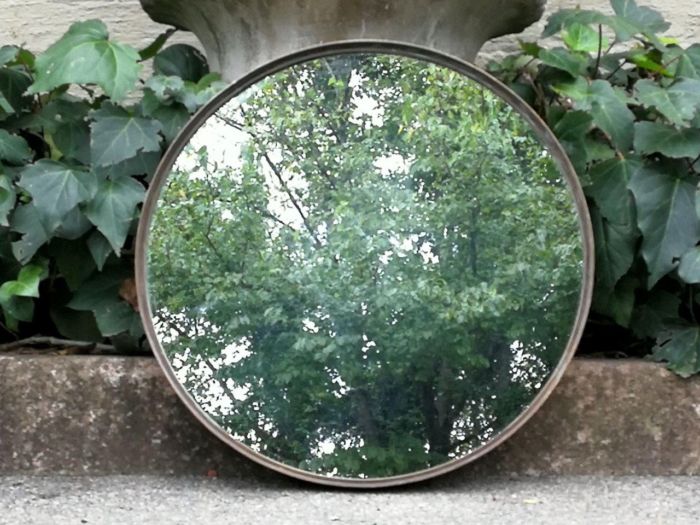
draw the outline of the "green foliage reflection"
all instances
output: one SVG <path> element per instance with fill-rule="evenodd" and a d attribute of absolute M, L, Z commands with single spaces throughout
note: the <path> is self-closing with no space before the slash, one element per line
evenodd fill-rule
<path fill-rule="evenodd" d="M 307 62 L 273 75 L 219 110 L 181 155 L 162 194 L 152 227 L 149 249 L 150 294 L 159 337 L 182 382 L 206 412 L 240 441 L 272 458 L 309 471 L 347 477 L 380 477 L 408 473 L 460 457 L 494 437 L 529 404 L 560 358 L 576 312 L 581 276 L 580 237 L 572 200 L 556 166 L 523 119 L 505 103 L 455 71 L 413 60 L 383 55 L 349 55 Z"/>

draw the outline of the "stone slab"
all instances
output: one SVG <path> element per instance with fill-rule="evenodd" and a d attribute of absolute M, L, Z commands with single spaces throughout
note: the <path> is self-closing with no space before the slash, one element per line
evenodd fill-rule
<path fill-rule="evenodd" d="M 242 480 L 272 480 L 280 477 L 235 453 L 204 430 L 174 395 L 154 359 L 83 356 L 19 356 L 0 356 L 0 474 L 125 475 L 214 475 Z M 538 413 L 504 445 L 484 458 L 447 476 L 449 483 L 460 483 L 485 476 L 615 475 L 700 475 L 700 377 L 688 380 L 678 378 L 659 365 L 643 361 L 576 359 L 557 388 Z"/>

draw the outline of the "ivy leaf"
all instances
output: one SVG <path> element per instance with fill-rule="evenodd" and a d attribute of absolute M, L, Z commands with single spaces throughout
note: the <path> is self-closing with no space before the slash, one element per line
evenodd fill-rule
<path fill-rule="evenodd" d="M 3 129 L 0 129 L 0 160 L 4 161 L 10 164 L 21 165 L 31 160 L 33 156 L 33 152 L 29 147 L 26 141 L 20 136 L 10 134 L 9 132 Z"/>
<path fill-rule="evenodd" d="M 579 52 L 597 52 L 600 47 L 606 48 L 608 44 L 607 38 L 601 37 L 597 31 L 593 30 L 590 26 L 582 24 L 577 21 L 569 25 L 563 36 L 563 40 L 569 49 Z"/>
<path fill-rule="evenodd" d="M 126 332 L 131 331 L 135 324 L 139 323 L 138 315 L 129 304 L 123 301 L 116 301 L 94 311 L 98 327 L 103 336 L 110 337 Z"/>
<path fill-rule="evenodd" d="M 109 166 L 133 158 L 141 152 L 159 152 L 161 139 L 159 132 L 162 126 L 157 121 L 147 118 L 134 117 L 124 109 L 109 105 L 106 105 L 91 114 L 93 118 L 91 143 L 92 161 L 97 166 Z"/>
<path fill-rule="evenodd" d="M 121 177 L 114 180 L 103 180 L 98 188 L 97 195 L 87 206 L 85 212 L 88 218 L 108 240 L 116 254 L 120 255 L 122 247 L 127 237 L 131 223 L 134 217 L 137 205 L 143 201 L 145 191 L 143 186 L 131 177 Z"/>
<path fill-rule="evenodd" d="M 49 247 L 49 252 L 55 259 L 59 271 L 67 283 L 70 290 L 75 290 L 91 276 L 95 269 L 95 265 L 91 263 L 89 251 L 83 241 L 72 241 L 60 239 L 53 239 Z"/>
<path fill-rule="evenodd" d="M 154 75 L 146 81 L 146 88 L 150 90 L 161 103 L 168 103 L 175 99 L 177 96 L 181 95 L 185 88 L 185 83 L 182 78 L 175 76 Z"/>
<path fill-rule="evenodd" d="M 663 329 L 665 324 L 678 318 L 680 303 L 680 299 L 675 295 L 663 290 L 655 290 L 651 295 L 648 300 L 635 310 L 631 327 L 637 337 L 644 338 L 649 337 L 656 338 Z"/>
<path fill-rule="evenodd" d="M 153 65 L 155 75 L 174 76 L 179 77 L 185 81 L 196 82 L 209 73 L 209 68 L 205 57 L 195 48 L 186 44 L 175 44 L 162 51 L 155 57 Z"/>
<path fill-rule="evenodd" d="M 657 11 L 651 8 L 638 6 L 635 0 L 611 0 L 611 5 L 615 13 L 618 17 L 636 28 L 643 28 L 646 32 L 653 33 L 662 33 L 670 27 L 670 24 L 664 20 L 663 16 Z"/>
<path fill-rule="evenodd" d="M 608 21 L 608 17 L 597 11 L 575 8 L 573 9 L 562 9 L 556 12 L 549 17 L 542 35 L 544 37 L 549 37 L 554 35 L 559 32 L 564 28 L 577 24 L 585 25 L 592 24 L 602 24 Z"/>
<path fill-rule="evenodd" d="M 700 283 L 700 247 L 696 246 L 684 254 L 681 259 L 678 271 L 679 276 L 685 283 L 692 284 Z"/>
<path fill-rule="evenodd" d="M 631 148 L 633 140 L 633 125 L 635 118 L 633 113 L 628 107 L 623 95 L 615 90 L 608 81 L 596 80 L 590 85 L 591 103 L 591 112 L 595 124 L 608 135 L 615 146 L 621 151 L 626 151 Z"/>
<path fill-rule="evenodd" d="M 639 281 L 633 277 L 629 276 L 625 276 L 618 282 L 613 291 L 597 289 L 594 298 L 593 308 L 599 313 L 607 316 L 613 319 L 619 325 L 625 327 L 629 327 L 631 321 L 636 299 L 636 291 L 639 286 Z"/>
<path fill-rule="evenodd" d="M 694 115 L 700 104 L 700 80 L 684 79 L 667 88 L 662 87 L 652 80 L 645 79 L 637 82 L 635 87 L 639 101 L 647 107 L 654 107 L 672 123 L 678 126 L 684 126 Z"/>
<path fill-rule="evenodd" d="M 139 55 L 137 51 L 129 46 L 109 41 L 109 34 L 103 22 L 96 20 L 74 23 L 65 35 L 47 50 L 36 58 L 36 79 L 29 89 L 29 93 L 33 94 L 50 91 L 65 84 L 98 84 L 112 100 L 121 100 L 133 89 L 140 73 Z"/>
<path fill-rule="evenodd" d="M 65 158 L 77 160 L 79 162 L 86 165 L 90 164 L 91 159 L 90 142 L 90 129 L 87 122 L 70 122 L 58 127 L 52 136 L 55 146 L 58 148 Z"/>
<path fill-rule="evenodd" d="M 590 169 L 589 173 L 592 184 L 586 188 L 586 193 L 593 198 L 603 217 L 609 221 L 617 224 L 630 225 L 635 224 L 635 204 L 631 193 L 628 187 L 632 174 L 641 167 L 641 162 L 637 159 L 632 158 L 626 159 L 620 159 L 616 157 L 599 163 Z"/>
<path fill-rule="evenodd" d="M 48 265 L 45 263 L 37 263 L 25 266 L 21 269 L 17 280 L 4 283 L 0 288 L 0 303 L 4 303 L 14 296 L 35 298 L 39 297 L 39 283 L 48 276 Z"/>
<path fill-rule="evenodd" d="M 103 270 L 105 263 L 112 252 L 111 246 L 108 240 L 98 232 L 94 232 L 87 240 L 87 245 L 91 255 L 99 271 Z"/>
<path fill-rule="evenodd" d="M 700 155 L 700 129 L 690 128 L 679 129 L 659 122 L 642 121 L 634 124 L 634 149 L 641 154 L 660 153 L 671 158 L 694 158 Z"/>
<path fill-rule="evenodd" d="M 687 178 L 670 172 L 675 169 L 670 166 L 648 166 L 633 173 L 630 182 L 630 188 L 635 196 L 638 212 L 638 224 L 643 236 L 641 252 L 650 273 L 647 287 L 651 289 L 659 279 L 674 269 L 679 258 L 695 245 L 700 235 L 700 227 L 695 211 L 695 183 Z"/>
<path fill-rule="evenodd" d="M 664 61 L 668 66 L 669 72 L 677 78 L 681 78 L 700 79 L 700 44 L 696 43 L 685 49 L 678 47 L 671 47 L 664 55 Z"/>
<path fill-rule="evenodd" d="M 565 71 L 574 77 L 577 77 L 585 74 L 588 66 L 588 58 L 582 55 L 572 53 L 566 49 L 562 48 L 556 48 L 554 49 L 543 49 L 539 54 L 539 59 L 546 65 Z"/>
<path fill-rule="evenodd" d="M 60 219 L 60 221 L 53 235 L 55 237 L 71 240 L 75 240 L 81 237 L 91 229 L 92 225 L 80 208 L 80 206 L 76 206 Z"/>
<path fill-rule="evenodd" d="M 9 227 L 8 217 L 11 211 L 13 210 L 16 203 L 16 192 L 10 179 L 5 174 L 0 174 L 0 226 Z"/>
<path fill-rule="evenodd" d="M 157 53 L 162 49 L 165 44 L 169 39 L 177 30 L 176 28 L 169 28 L 164 32 L 159 35 L 150 45 L 143 49 L 139 51 L 139 56 L 142 61 L 148 60 L 156 56 Z"/>
<path fill-rule="evenodd" d="M 634 259 L 636 244 L 639 236 L 636 228 L 629 225 L 621 225 L 612 223 L 604 219 L 597 208 L 592 207 L 590 211 L 594 234 L 596 267 L 596 287 L 608 293 L 612 293 L 618 281 L 631 267 Z"/>
<path fill-rule="evenodd" d="M 90 200 L 95 194 L 97 187 L 95 178 L 92 173 L 71 167 L 55 161 L 43 159 L 23 169 L 19 185 L 26 190 L 32 197 L 36 208 L 49 219 L 60 219 L 79 204 Z"/>
<path fill-rule="evenodd" d="M 0 47 L 0 68 L 10 62 L 14 61 L 17 56 L 19 52 L 19 47 L 7 45 Z"/>
<path fill-rule="evenodd" d="M 654 348 L 652 358 L 656 361 L 664 361 L 668 363 L 668 368 L 682 377 L 687 378 L 696 373 L 700 372 L 700 327 L 694 326 L 692 327 L 680 327 L 669 330 L 665 336 L 657 339 L 657 344 Z"/>
<path fill-rule="evenodd" d="M 175 104 L 168 106 L 162 106 L 155 110 L 151 116 L 159 121 L 162 126 L 162 132 L 167 143 L 171 143 L 179 133 L 190 120 L 190 112 L 183 106 L 179 104 Z"/>
<path fill-rule="evenodd" d="M 573 142 L 582 141 L 592 127 L 593 119 L 591 115 L 584 111 L 569 111 L 556 124 L 553 129 L 557 137 L 561 140 Z"/>
<path fill-rule="evenodd" d="M 2 109 L 0 116 L 4 113 L 9 114 L 19 113 L 25 107 L 29 105 L 31 98 L 24 94 L 33 81 L 28 75 L 23 72 L 14 69 L 4 68 L 0 68 L 0 105 Z"/>
<path fill-rule="evenodd" d="M 47 221 L 44 215 L 43 216 L 32 203 L 17 207 L 11 219 L 11 227 L 12 231 L 23 234 L 22 238 L 18 241 L 12 243 L 12 251 L 14 256 L 20 263 L 25 264 L 29 262 L 40 247 L 46 243 L 52 236 L 58 225 L 56 221 Z"/>

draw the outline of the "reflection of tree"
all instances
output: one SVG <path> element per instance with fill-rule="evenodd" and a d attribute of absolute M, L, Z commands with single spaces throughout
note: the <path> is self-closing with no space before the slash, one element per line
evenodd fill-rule
<path fill-rule="evenodd" d="M 492 437 L 528 404 L 561 354 L 575 313 L 581 272 L 579 238 L 570 198 L 551 161 L 523 121 L 505 104 L 454 72 L 404 59 L 366 55 L 314 61 L 278 74 L 248 92 L 244 104 L 232 102 L 218 113 L 211 125 L 226 130 L 232 152 L 223 164 L 212 160 L 205 147 L 184 156 L 196 157 L 196 165 L 175 167 L 154 221 L 149 262 L 152 298 L 160 336 L 184 382 L 214 419 L 251 447 L 296 467 L 346 476 L 386 476 L 424 468 L 461 455 Z M 207 126 L 199 136 L 206 142 Z"/>

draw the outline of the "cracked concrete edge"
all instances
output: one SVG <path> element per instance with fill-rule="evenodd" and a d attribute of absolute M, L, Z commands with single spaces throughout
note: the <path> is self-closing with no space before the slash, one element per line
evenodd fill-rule
<path fill-rule="evenodd" d="M 213 470 L 219 475 L 254 483 L 279 477 L 244 458 L 204 431 L 173 393 L 153 358 L 8 356 L 0 356 L 0 474 L 112 475 L 117 474 L 204 475 Z M 447 476 L 451 484 L 486 476 L 611 475 L 700 475 L 700 377 L 683 381 L 655 363 L 633 360 L 620 361 L 576 359 L 547 403 L 516 435 L 488 456 Z"/>

